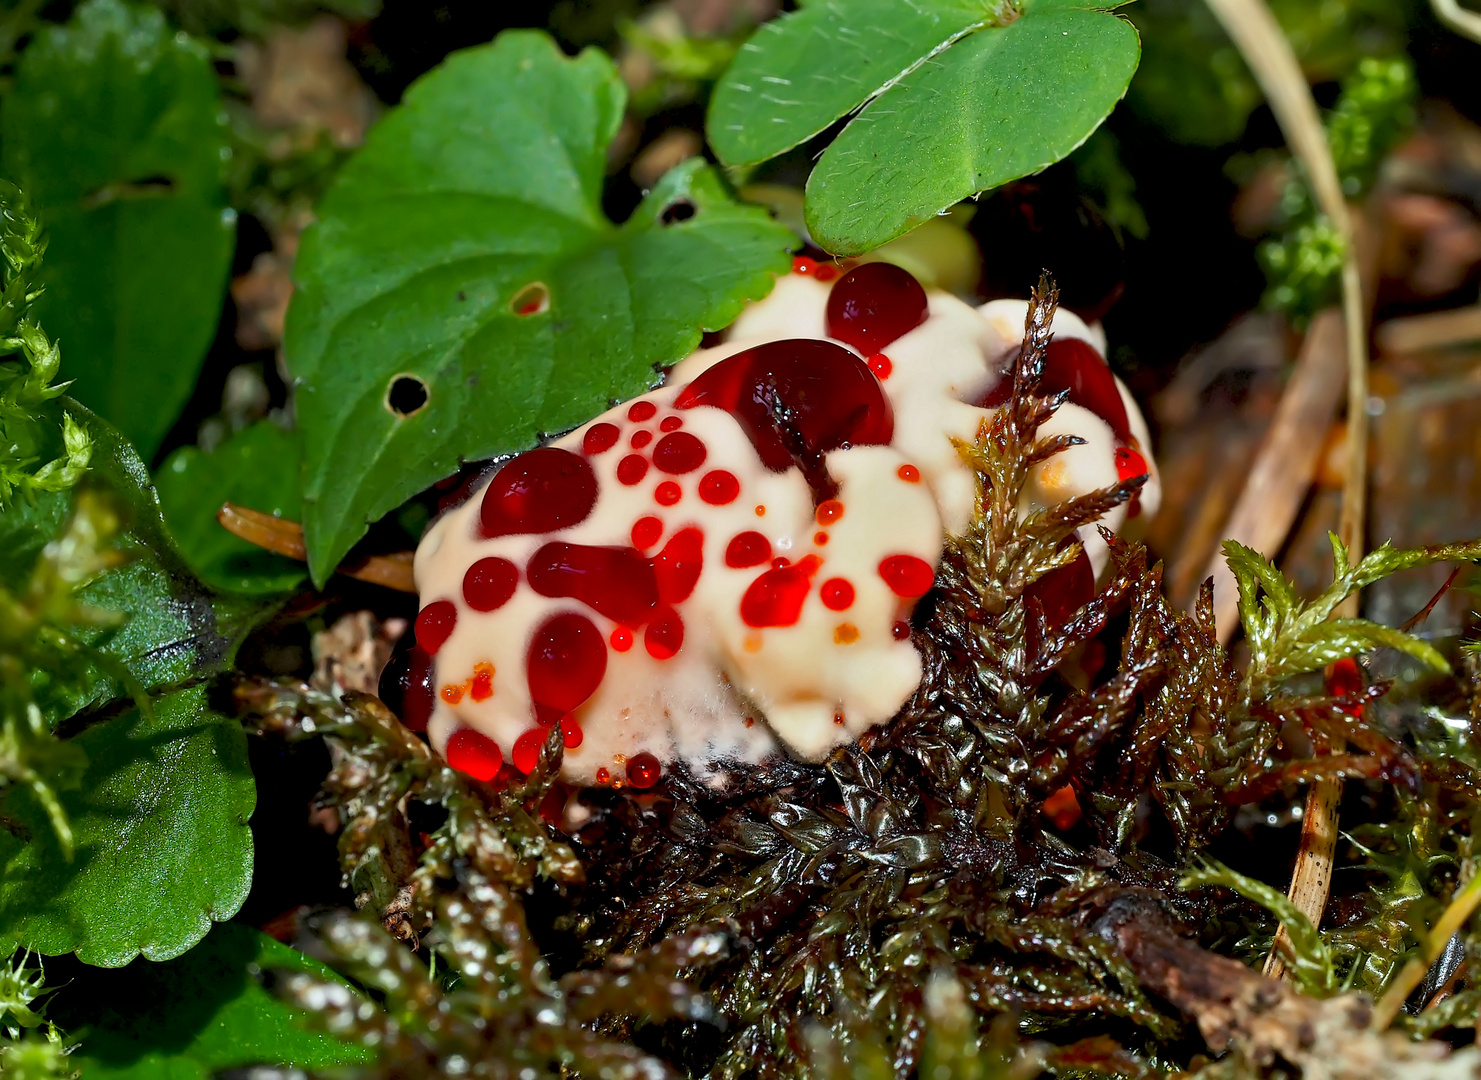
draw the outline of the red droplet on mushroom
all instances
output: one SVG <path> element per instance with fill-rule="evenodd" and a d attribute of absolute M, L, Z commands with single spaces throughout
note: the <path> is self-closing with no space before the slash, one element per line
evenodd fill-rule
<path fill-rule="evenodd" d="M 644 645 L 649 654 L 659 660 L 666 660 L 676 655 L 682 646 L 684 635 L 684 624 L 677 612 L 670 608 L 662 608 L 645 630 Z"/>
<path fill-rule="evenodd" d="M 634 422 L 643 422 L 652 418 L 657 412 L 657 406 L 652 401 L 639 401 L 633 403 L 629 408 L 627 414 L 629 419 Z"/>
<path fill-rule="evenodd" d="M 633 645 L 633 631 L 627 627 L 620 626 L 613 629 L 609 637 L 610 644 L 614 650 L 620 653 L 626 653 Z"/>
<path fill-rule="evenodd" d="M 451 767 L 479 781 L 490 781 L 497 775 L 503 764 L 503 754 L 497 743 L 472 728 L 463 727 L 453 732 L 447 743 L 444 757 Z"/>
<path fill-rule="evenodd" d="M 763 344 L 728 357 L 703 372 L 682 391 L 674 403 L 677 410 L 712 405 L 735 415 L 768 470 L 779 472 L 798 466 L 819 500 L 830 497 L 835 488 L 822 466 L 823 454 L 847 446 L 888 444 L 894 434 L 892 409 L 877 380 L 859 358 L 835 343 L 816 339 L 791 339 Z"/>
<path fill-rule="evenodd" d="M 682 475 L 698 469 L 708 456 L 704 442 L 688 432 L 679 431 L 666 434 L 658 443 L 651 454 L 654 468 L 672 475 Z"/>
<path fill-rule="evenodd" d="M 727 505 L 735 500 L 739 493 L 739 480 L 728 470 L 714 470 L 702 476 L 698 488 L 700 499 L 709 505 Z"/>
<path fill-rule="evenodd" d="M 889 357 L 881 353 L 868 358 L 867 365 L 873 374 L 882 381 L 888 379 L 892 373 L 893 365 Z"/>
<path fill-rule="evenodd" d="M 771 559 L 772 555 L 770 542 L 764 535 L 754 531 L 745 531 L 733 537 L 727 546 L 725 559 L 726 565 L 735 568 L 746 568 L 763 564 Z"/>
<path fill-rule="evenodd" d="M 512 459 L 495 475 L 485 492 L 479 512 L 483 535 L 488 538 L 517 534 L 546 533 L 578 524 L 587 517 L 596 501 L 597 483 L 591 467 L 584 457 L 555 447 L 540 447 Z"/>
<path fill-rule="evenodd" d="M 675 481 L 663 481 L 654 489 L 654 500 L 661 506 L 671 506 L 677 504 L 682 499 L 682 489 Z"/>
<path fill-rule="evenodd" d="M 841 272 L 839 268 L 832 264 L 819 264 L 814 273 L 815 277 L 819 282 L 826 283 L 838 278 Z"/>
<path fill-rule="evenodd" d="M 928 316 L 928 301 L 924 290 L 913 276 L 903 269 L 888 263 L 866 263 L 848 272 L 831 289 L 826 310 L 827 333 L 830 337 L 847 343 L 866 355 L 877 354 L 901 336 L 923 323 Z"/>
<path fill-rule="evenodd" d="M 904 621 L 896 621 L 892 627 L 892 637 L 896 640 L 905 640 L 909 638 L 911 634 L 911 629 L 909 624 Z"/>
<path fill-rule="evenodd" d="M 640 625 L 650 617 L 658 603 L 659 593 L 652 566 L 638 551 L 629 547 L 602 547 L 555 542 L 544 544 L 531 558 L 526 573 L 530 587 L 543 597 L 576 599 L 615 622 L 631 626 Z"/>
<path fill-rule="evenodd" d="M 422 608 L 415 621 L 414 628 L 416 644 L 430 656 L 435 655 L 454 630 L 457 620 L 457 609 L 450 600 L 437 600 Z"/>
<path fill-rule="evenodd" d="M 527 653 L 527 681 L 541 722 L 554 723 L 561 715 L 573 711 L 590 697 L 600 685 L 606 669 L 607 655 L 605 641 L 590 620 L 581 615 L 567 612 L 555 615 L 545 621 L 535 632 Z"/>
<path fill-rule="evenodd" d="M 828 499 L 818 505 L 815 512 L 815 521 L 822 526 L 829 526 L 840 520 L 844 513 L 844 505 L 836 499 Z"/>
<path fill-rule="evenodd" d="M 1049 572 L 1028 586 L 1024 593 L 1025 599 L 1035 598 L 1042 607 L 1047 623 L 1052 627 L 1063 627 L 1079 609 L 1095 597 L 1096 591 L 1094 572 L 1089 557 L 1082 548 L 1072 563 Z"/>
<path fill-rule="evenodd" d="M 645 429 L 640 429 L 632 434 L 629 440 L 630 445 L 633 449 L 638 450 L 644 448 L 653 440 L 654 436 L 652 432 Z"/>
<path fill-rule="evenodd" d="M 579 723 L 573 715 L 567 714 L 562 716 L 559 722 L 565 748 L 570 749 L 578 748 L 584 740 L 584 732 Z"/>
<path fill-rule="evenodd" d="M 1111 370 L 1091 345 L 1077 338 L 1055 338 L 1046 348 L 1043 374 L 1035 392 L 1045 396 L 1068 390 L 1068 401 L 1093 412 L 1110 426 L 1116 438 L 1125 444 L 1131 442 L 1132 438 L 1125 406 Z M 1011 368 L 976 404 L 984 408 L 996 408 L 1006 403 L 1012 395 Z"/>
<path fill-rule="evenodd" d="M 910 555 L 887 556 L 879 565 L 878 571 L 881 578 L 897 595 L 908 598 L 922 596 L 931 588 L 934 578 L 934 571 L 930 564 L 924 560 Z"/>
<path fill-rule="evenodd" d="M 663 523 L 659 518 L 652 516 L 644 516 L 634 523 L 630 535 L 634 547 L 640 550 L 645 550 L 657 543 L 663 533 Z"/>
<path fill-rule="evenodd" d="M 615 445 L 620 435 L 620 430 L 613 424 L 603 422 L 594 424 L 587 430 L 583 437 L 583 448 L 586 453 L 592 455 L 600 454 Z"/>
<path fill-rule="evenodd" d="M 639 454 L 629 454 L 621 459 L 616 470 L 616 476 L 620 483 L 627 486 L 633 486 L 640 482 L 646 474 L 648 469 L 648 460 Z"/>
<path fill-rule="evenodd" d="M 1137 450 L 1123 446 L 1116 449 L 1114 457 L 1119 481 L 1123 481 L 1150 474 L 1145 458 Z"/>
<path fill-rule="evenodd" d="M 835 611 L 847 610 L 853 604 L 855 597 L 855 589 L 848 580 L 841 578 L 831 578 L 824 582 L 820 590 L 820 597 L 825 607 Z"/>
<path fill-rule="evenodd" d="M 699 528 L 689 527 L 677 532 L 652 561 L 659 599 L 666 604 L 677 604 L 687 599 L 695 587 L 703 570 L 703 533 Z"/>
<path fill-rule="evenodd" d="M 528 730 L 519 736 L 515 743 L 511 756 L 514 767 L 526 776 L 532 773 L 538 765 L 540 752 L 544 745 L 548 736 L 548 731 L 541 728 L 534 728 Z"/>
<path fill-rule="evenodd" d="M 494 665 L 485 662 L 474 665 L 474 674 L 469 687 L 469 697 L 476 702 L 485 701 L 493 695 L 493 679 L 495 672 Z"/>
<path fill-rule="evenodd" d="M 792 268 L 793 272 L 802 275 L 808 275 L 813 273 L 817 267 L 815 260 L 805 256 L 795 256 L 792 262 Z"/>
<path fill-rule="evenodd" d="M 497 610 L 513 596 L 518 583 L 518 569 L 510 560 L 495 556 L 480 559 L 472 564 L 464 575 L 463 592 L 465 601 L 473 611 L 486 612 Z"/>
<path fill-rule="evenodd" d="M 627 760 L 626 769 L 628 781 L 634 789 L 645 790 L 655 785 L 661 774 L 661 764 L 654 755 L 645 751 L 634 755 Z"/>
<path fill-rule="evenodd" d="M 799 620 L 802 607 L 810 588 L 810 575 L 795 565 L 767 570 L 754 580 L 743 595 L 740 610 L 743 621 L 750 627 L 793 626 Z"/>
<path fill-rule="evenodd" d="M 900 479 L 908 483 L 918 483 L 920 480 L 920 474 L 919 470 L 916 466 L 909 464 L 903 464 L 897 469 L 897 474 Z"/>
<path fill-rule="evenodd" d="M 664 418 L 660 423 L 659 427 L 660 431 L 665 433 L 675 431 L 683 427 L 683 419 L 677 416 L 671 415 Z"/>
<path fill-rule="evenodd" d="M 418 646 L 412 644 L 396 649 L 381 674 L 378 685 L 378 695 L 408 729 L 417 732 L 425 731 L 436 699 L 435 668 L 430 656 Z"/>

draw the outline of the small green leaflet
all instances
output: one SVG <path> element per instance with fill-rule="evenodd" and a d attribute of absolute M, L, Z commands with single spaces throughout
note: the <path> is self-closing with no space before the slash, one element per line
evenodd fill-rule
<path fill-rule="evenodd" d="M 210 452 L 186 446 L 172 454 L 157 472 L 155 482 L 167 525 L 187 562 L 200 578 L 218 589 L 249 594 L 271 594 L 293 589 L 307 577 L 304 564 L 262 550 L 224 530 L 215 514 L 226 501 L 295 521 L 302 519 L 302 501 L 299 492 L 300 441 L 297 432 L 287 432 L 265 419 L 235 433 Z"/>
<path fill-rule="evenodd" d="M 752 166 L 794 148 L 854 111 L 859 111 L 824 152 L 807 183 L 806 220 L 812 238 L 825 249 L 840 255 L 860 255 L 904 233 L 973 194 L 1038 171 L 1068 155 L 1097 128 L 1125 92 L 1141 53 L 1138 35 L 1129 22 L 1110 13 L 1122 0 L 817 0 L 760 28 L 718 84 L 709 111 L 708 134 L 718 157 L 729 166 Z"/>
<path fill-rule="evenodd" d="M 247 757 L 246 737 L 238 723 L 210 710 L 204 686 L 169 693 L 155 701 L 151 720 L 135 709 L 115 718 L 94 722 L 74 738 L 90 761 L 79 788 L 61 794 L 76 837 L 76 854 L 70 863 L 61 857 L 52 834 L 38 831 L 29 841 L 0 830 L 0 954 L 21 946 L 49 955 L 75 951 L 82 962 L 105 967 L 122 966 L 138 955 L 162 961 L 182 954 L 205 937 L 213 922 L 229 918 L 242 905 L 251 882 L 252 841 L 247 823 L 257 796 Z M 11 799 L 29 799 L 27 789 L 12 789 Z"/>
<path fill-rule="evenodd" d="M 194 388 L 197 372 L 216 331 L 233 248 L 234 220 L 226 204 L 222 180 L 226 160 L 225 121 L 210 56 L 202 45 L 170 28 L 161 12 L 112 0 L 87 0 L 67 25 L 45 28 L 22 56 L 0 118 L 0 173 L 23 186 L 36 206 L 50 240 L 41 276 L 45 289 L 34 315 L 63 346 L 62 374 L 78 398 L 117 425 L 147 459 L 152 456 Z"/>
<path fill-rule="evenodd" d="M 314 1070 L 372 1062 L 374 1051 L 305 1028 L 301 1013 L 262 986 L 259 975 L 272 971 L 305 971 L 321 978 L 337 978 L 327 967 L 249 927 L 225 922 L 214 927 L 204 941 L 179 958 L 159 964 L 138 960 L 121 971 L 90 973 L 57 996 L 52 1015 L 66 1030 L 80 1032 L 83 1041 L 71 1060 L 81 1068 L 83 1080 L 206 1080 L 224 1070 L 256 1065 L 285 1065 Z"/>
<path fill-rule="evenodd" d="M 669 172 L 622 227 L 607 221 L 600 203 L 606 151 L 622 120 L 625 89 L 610 58 L 592 48 L 568 59 L 540 32 L 510 31 L 484 46 L 457 53 L 413 86 L 336 178 L 300 248 L 285 340 L 303 438 L 305 525 L 312 577 L 321 584 L 370 523 L 467 461 L 527 449 L 545 434 L 563 431 L 654 385 L 657 366 L 676 361 L 699 343 L 701 331 L 721 329 L 786 270 L 794 237 L 760 210 L 735 203 L 711 168 L 696 159 Z"/>

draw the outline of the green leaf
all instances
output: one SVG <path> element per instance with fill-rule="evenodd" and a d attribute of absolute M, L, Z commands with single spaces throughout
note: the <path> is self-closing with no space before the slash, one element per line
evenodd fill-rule
<path fill-rule="evenodd" d="M 72 1060 L 81 1068 L 83 1080 L 205 1080 L 220 1070 L 256 1065 L 278 1065 L 314 1069 L 366 1063 L 374 1058 L 373 1051 L 305 1028 L 301 1013 L 261 986 L 259 974 L 272 970 L 304 971 L 326 979 L 337 978 L 327 967 L 255 930 L 233 923 L 216 924 L 204 941 L 179 958 L 158 965 L 139 960 L 119 971 L 90 974 L 76 989 L 66 988 L 58 995 L 53 1013 L 61 1025 L 84 1033 L 81 1047 Z"/>
<path fill-rule="evenodd" d="M 754 164 L 796 145 L 854 109 L 861 109 L 824 153 L 807 184 L 806 224 L 816 243 L 840 255 L 859 255 L 903 234 L 968 196 L 1035 172 L 1068 155 L 1098 127 L 1124 93 L 1139 60 L 1140 42 L 1131 24 L 1103 9 L 1118 5 L 1100 0 L 1024 0 L 1018 5 L 897 0 L 822 0 L 759 30 L 718 85 L 707 124 L 712 143 L 727 165 Z"/>
<path fill-rule="evenodd" d="M 50 955 L 75 951 L 83 962 L 106 967 L 119 967 L 141 954 L 154 961 L 182 955 L 205 936 L 213 922 L 230 918 L 245 900 L 252 876 L 252 842 L 247 822 L 255 803 L 255 789 L 247 758 L 246 739 L 238 723 L 210 710 L 203 686 L 173 692 L 156 701 L 151 719 L 137 710 L 89 726 L 71 740 L 85 751 L 90 763 L 79 788 L 61 795 L 76 836 L 76 854 L 70 862 L 61 857 L 52 834 L 40 831 L 28 840 L 0 831 L 0 953 L 19 946 Z M 12 789 L 8 801 L 29 798 L 26 789 Z"/>
<path fill-rule="evenodd" d="M 58 719 L 127 694 L 128 690 L 112 666 L 120 665 L 146 689 L 167 688 L 226 668 L 244 636 L 267 611 L 262 601 L 225 597 L 200 582 L 183 562 L 165 529 L 155 491 L 142 460 L 117 431 L 74 401 L 61 397 L 40 412 L 57 422 L 63 411 L 70 413 L 93 441 L 92 467 L 73 491 L 41 493 L 29 502 L 17 502 L 0 513 L 0 578 L 13 589 L 22 588 L 41 549 L 63 533 L 79 492 L 99 492 L 120 514 L 123 527 L 116 544 L 125 561 L 83 585 L 74 598 L 83 605 L 124 616 L 121 626 L 108 623 L 76 626 L 73 637 L 101 654 L 101 661 L 93 664 L 91 678 L 50 692 L 45 671 L 34 674 L 38 694 L 51 718 Z"/>
<path fill-rule="evenodd" d="M 167 526 L 190 566 L 203 580 L 220 589 L 252 594 L 271 594 L 293 589 L 307 576 L 304 564 L 262 550 L 224 530 L 215 515 L 226 501 L 296 521 L 302 518 L 299 469 L 300 441 L 296 432 L 285 431 L 269 421 L 261 421 L 236 433 L 210 452 L 187 446 L 173 453 L 156 473 L 155 481 Z"/>
<path fill-rule="evenodd" d="M 1340 618 L 1322 621 L 1304 628 L 1299 637 L 1284 650 L 1272 674 L 1277 677 L 1289 677 L 1323 668 L 1341 659 L 1362 654 L 1382 646 L 1405 652 L 1438 671 L 1448 673 L 1451 666 L 1433 646 L 1419 638 L 1400 630 L 1360 618 Z"/>
<path fill-rule="evenodd" d="M 304 443 L 305 528 L 313 578 L 321 583 L 370 523 L 467 460 L 527 449 L 543 434 L 565 430 L 657 382 L 655 366 L 678 360 L 699 342 L 702 330 L 722 329 L 785 268 L 792 235 L 758 209 L 734 203 L 708 165 L 692 160 L 669 172 L 621 228 L 607 222 L 600 203 L 606 149 L 621 121 L 625 90 L 610 59 L 591 48 L 568 60 L 543 33 L 507 31 L 491 44 L 456 54 L 413 86 L 336 178 L 304 240 L 294 269 L 298 286 L 289 313 L 284 349 L 298 385 L 298 417 Z M 402 376 L 421 384 L 428 395 L 424 406 L 408 415 L 392 412 L 389 391 Z M 549 304 L 531 315 L 515 312 L 543 288 Z"/>
<path fill-rule="evenodd" d="M 1282 952 L 1303 993 L 1325 997 L 1336 992 L 1337 986 L 1332 957 L 1327 943 L 1303 911 L 1282 892 L 1257 880 L 1247 877 L 1213 860 L 1206 865 L 1193 868 L 1179 882 L 1183 889 L 1213 885 L 1224 886 L 1271 912 L 1284 925 L 1290 940 L 1290 948 Z"/>
<path fill-rule="evenodd" d="M 225 124 L 212 63 L 204 47 L 170 28 L 158 10 L 130 7 L 118 0 L 88 0 L 66 26 L 49 27 L 24 51 L 0 118 L 0 171 L 23 186 L 36 205 L 51 238 L 40 280 L 47 286 L 34 315 L 64 347 L 63 375 L 77 380 L 72 392 L 117 425 L 147 457 L 153 454 L 191 392 L 217 326 L 233 248 L 234 218 L 226 205 L 222 180 L 226 159 Z"/>

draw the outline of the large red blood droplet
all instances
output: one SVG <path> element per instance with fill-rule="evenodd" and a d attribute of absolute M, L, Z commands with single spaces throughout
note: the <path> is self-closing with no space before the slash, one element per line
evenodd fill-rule
<path fill-rule="evenodd" d="M 589 454 L 599 454 L 615 445 L 620 435 L 620 430 L 613 424 L 603 422 L 592 425 L 583 436 L 583 450 Z"/>
<path fill-rule="evenodd" d="M 541 719 L 553 723 L 562 715 L 572 711 L 589 698 L 599 686 L 605 673 L 607 658 L 605 641 L 590 620 L 576 613 L 563 613 L 550 617 L 534 633 L 527 655 L 527 677 L 531 695 Z"/>
<path fill-rule="evenodd" d="M 642 422 L 652 418 L 657 412 L 657 406 L 652 401 L 640 401 L 632 404 L 628 410 L 628 418 L 635 422 Z"/>
<path fill-rule="evenodd" d="M 846 610 L 853 604 L 855 597 L 855 589 L 849 581 L 843 578 L 831 578 L 824 582 L 821 588 L 820 596 L 825 606 L 831 610 L 838 611 Z"/>
<path fill-rule="evenodd" d="M 1096 591 L 1093 567 L 1088 556 L 1082 548 L 1074 561 L 1067 566 L 1058 568 L 1042 576 L 1025 590 L 1025 599 L 1034 598 L 1041 604 L 1047 624 L 1056 628 L 1065 626 L 1074 614 L 1095 597 Z"/>
<path fill-rule="evenodd" d="M 742 598 L 740 609 L 743 622 L 752 627 L 791 626 L 796 624 L 810 587 L 810 575 L 795 565 L 769 569 L 753 581 Z"/>
<path fill-rule="evenodd" d="M 927 296 L 916 279 L 902 268 L 886 263 L 866 263 L 848 272 L 832 287 L 826 309 L 827 331 L 830 337 L 846 342 L 867 356 L 878 353 L 901 336 L 924 322 L 928 316 Z"/>
<path fill-rule="evenodd" d="M 515 768 L 525 775 L 532 773 L 538 764 L 539 754 L 545 743 L 549 733 L 546 729 L 536 728 L 526 731 L 518 737 L 511 755 Z"/>
<path fill-rule="evenodd" d="M 1113 374 L 1092 346 L 1077 338 L 1054 339 L 1046 349 L 1044 371 L 1035 393 L 1045 396 L 1069 390 L 1068 401 L 1087 409 L 1106 421 L 1119 441 L 1130 442 L 1132 438 L 1124 402 L 1116 385 Z M 996 408 L 1006 403 L 1012 395 L 1011 368 L 976 404 L 984 408 Z"/>
<path fill-rule="evenodd" d="M 656 659 L 665 660 L 675 655 L 682 646 L 684 635 L 684 627 L 680 616 L 670 608 L 665 608 L 658 613 L 645 631 L 644 644 L 648 653 Z"/>
<path fill-rule="evenodd" d="M 487 557 L 473 563 L 465 574 L 463 585 L 464 600 L 472 610 L 483 612 L 497 610 L 511 598 L 517 586 L 518 570 L 512 562 L 500 557 Z"/>
<path fill-rule="evenodd" d="M 545 597 L 576 599 L 616 622 L 631 626 L 640 625 L 650 617 L 658 602 L 659 593 L 653 570 L 647 559 L 631 547 L 602 547 L 552 542 L 544 545 L 532 556 L 527 568 L 527 578 L 532 589 Z"/>
<path fill-rule="evenodd" d="M 661 765 L 653 754 L 646 752 L 640 752 L 629 759 L 626 766 L 627 779 L 633 788 L 641 790 L 651 788 L 661 776 Z"/>
<path fill-rule="evenodd" d="M 653 546 L 661 538 L 663 530 L 663 523 L 659 518 L 651 516 L 645 516 L 635 521 L 630 533 L 634 548 L 645 550 Z"/>
<path fill-rule="evenodd" d="M 471 728 L 460 728 L 451 735 L 446 747 L 445 758 L 451 767 L 481 781 L 488 781 L 496 776 L 503 763 L 503 755 L 497 743 Z"/>
<path fill-rule="evenodd" d="M 729 357 L 703 372 L 681 392 L 674 405 L 681 410 L 706 405 L 722 408 L 737 418 L 766 467 L 777 472 L 799 466 L 820 499 L 830 497 L 833 487 L 822 467 L 822 454 L 845 446 L 889 444 L 893 434 L 892 409 L 878 382 L 859 358 L 837 344 L 817 339 L 793 339 L 767 343 Z"/>
<path fill-rule="evenodd" d="M 715 470 L 705 474 L 700 481 L 698 490 L 701 500 L 710 505 L 727 505 L 739 495 L 739 483 L 734 474 L 726 470 Z"/>
<path fill-rule="evenodd" d="M 898 595 L 904 597 L 918 597 L 929 591 L 934 579 L 934 570 L 928 562 L 917 557 L 908 555 L 895 555 L 884 558 L 879 565 L 879 576 Z"/>
<path fill-rule="evenodd" d="M 616 474 L 619 482 L 627 486 L 633 486 L 640 482 L 646 474 L 648 467 L 647 459 L 638 454 L 630 454 L 622 458 L 617 467 Z"/>
<path fill-rule="evenodd" d="M 541 447 L 514 458 L 497 473 L 485 491 L 480 510 L 481 525 L 485 537 L 548 532 L 578 524 L 589 514 L 596 500 L 597 482 L 591 467 L 583 457 L 555 447 Z"/>
<path fill-rule="evenodd" d="M 764 535 L 754 531 L 746 531 L 734 536 L 727 546 L 725 559 L 727 566 L 734 568 L 747 568 L 771 561 L 771 546 L 769 541 Z"/>
<path fill-rule="evenodd" d="M 381 674 L 378 685 L 378 694 L 392 712 L 399 716 L 404 726 L 413 731 L 425 731 L 436 699 L 433 661 L 427 653 L 415 645 L 404 647 L 399 644 Z M 405 635 L 403 641 L 409 642 L 411 635 Z"/>
<path fill-rule="evenodd" d="M 703 569 L 703 533 L 699 528 L 689 527 L 677 532 L 653 560 L 653 569 L 657 582 L 658 597 L 664 604 L 675 604 L 682 602 L 691 595 Z"/>
<path fill-rule="evenodd" d="M 414 628 L 417 645 L 429 655 L 435 655 L 454 630 L 457 620 L 457 609 L 451 601 L 437 600 L 422 608 L 415 621 Z"/>
<path fill-rule="evenodd" d="M 659 441 L 652 452 L 653 467 L 670 474 L 680 475 L 693 471 L 703 464 L 707 456 L 707 451 L 703 442 L 689 432 L 677 431 L 666 435 Z"/>

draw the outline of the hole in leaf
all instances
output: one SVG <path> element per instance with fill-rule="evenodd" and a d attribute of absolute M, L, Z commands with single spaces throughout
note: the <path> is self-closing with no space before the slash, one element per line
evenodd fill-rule
<path fill-rule="evenodd" d="M 535 282 L 520 290 L 510 302 L 510 309 L 517 316 L 525 317 L 543 313 L 550 309 L 550 295 L 548 287 L 543 282 Z"/>
<path fill-rule="evenodd" d="M 425 407 L 429 399 L 429 393 L 426 385 L 419 377 L 403 374 L 394 377 L 389 385 L 384 403 L 388 410 L 398 417 L 405 418 L 415 414 Z"/>
<path fill-rule="evenodd" d="M 692 219 L 698 210 L 689 199 L 679 199 L 670 204 L 661 212 L 660 220 L 663 225 L 670 225 Z"/>

